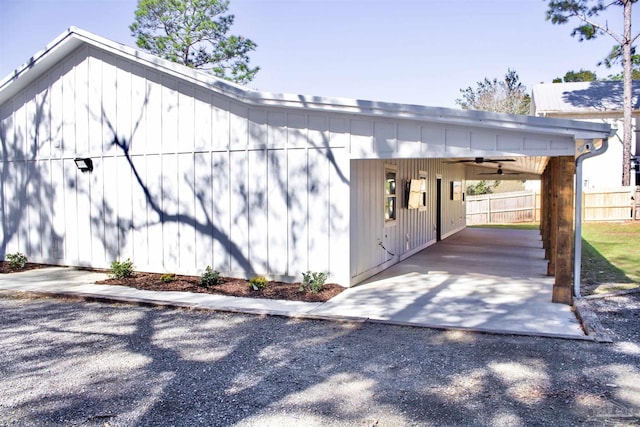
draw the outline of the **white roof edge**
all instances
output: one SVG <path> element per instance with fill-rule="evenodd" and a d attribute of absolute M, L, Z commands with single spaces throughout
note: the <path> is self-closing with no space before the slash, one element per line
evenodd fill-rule
<path fill-rule="evenodd" d="M 148 66 L 173 75 L 248 104 L 297 108 L 363 115 L 422 120 L 449 124 L 470 125 L 489 127 L 498 127 L 508 130 L 550 134 L 574 135 L 580 139 L 602 138 L 611 133 L 610 125 L 590 122 L 556 118 L 549 118 L 478 111 L 352 99 L 289 94 L 279 94 L 252 90 L 245 87 L 158 57 L 131 47 L 107 39 L 76 27 L 71 26 L 42 50 L 31 57 L 29 61 L 18 68 L 0 81 L 0 103 L 3 102 L 3 92 L 15 82 L 19 80 L 47 56 L 61 50 L 59 47 L 75 39 L 122 57 L 144 63 Z"/>
<path fill-rule="evenodd" d="M 17 68 L 6 76 L 0 79 L 0 92 L 13 81 L 17 79 L 26 72 L 37 62 L 44 56 L 52 50 L 71 34 L 76 28 L 72 26 L 57 37 L 51 42 L 45 46 L 45 48 L 37 52 L 26 62 L 22 64 Z"/>

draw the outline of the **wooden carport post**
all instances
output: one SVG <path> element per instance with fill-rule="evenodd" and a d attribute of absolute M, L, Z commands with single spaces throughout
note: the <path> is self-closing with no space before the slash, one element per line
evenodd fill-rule
<path fill-rule="evenodd" d="M 553 216 L 556 220 L 554 225 L 555 243 L 555 280 L 552 295 L 552 302 L 570 304 L 572 303 L 573 244 L 574 191 L 575 160 L 573 156 L 556 157 L 554 178 L 556 195 L 554 208 L 556 212 Z"/>
<path fill-rule="evenodd" d="M 545 172 L 547 175 L 545 182 L 546 207 L 545 234 L 546 245 L 545 246 L 545 257 L 548 261 L 547 270 L 547 275 L 551 276 L 555 275 L 556 257 L 556 250 L 557 212 L 557 176 L 558 158 L 554 157 L 549 160 Z"/>
<path fill-rule="evenodd" d="M 540 229 L 543 246 L 545 250 L 544 260 L 550 260 L 549 249 L 549 231 L 550 209 L 550 168 L 548 164 L 541 176 L 540 213 Z"/>

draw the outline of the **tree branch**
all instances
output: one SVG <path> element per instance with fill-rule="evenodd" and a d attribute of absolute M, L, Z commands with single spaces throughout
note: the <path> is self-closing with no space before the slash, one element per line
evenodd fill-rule
<path fill-rule="evenodd" d="M 612 37 L 617 42 L 621 45 L 624 43 L 624 40 L 614 33 L 609 30 L 608 27 L 605 27 L 600 24 L 596 22 L 592 21 L 585 16 L 583 15 L 576 14 L 572 16 L 574 16 L 581 20 L 587 24 L 593 26 L 593 27 L 598 29 Z"/>

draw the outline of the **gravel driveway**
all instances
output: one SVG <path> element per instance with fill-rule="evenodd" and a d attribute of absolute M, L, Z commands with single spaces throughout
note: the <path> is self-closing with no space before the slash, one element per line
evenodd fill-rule
<path fill-rule="evenodd" d="M 0 296 L 0 426 L 122 426 L 145 425 L 269 426 L 540 425 L 640 425 L 640 294 L 588 301 L 616 342 L 610 344 L 542 338 L 488 335 L 373 324 L 342 323 L 68 301 L 42 298 L 28 299 L 5 293 Z"/>

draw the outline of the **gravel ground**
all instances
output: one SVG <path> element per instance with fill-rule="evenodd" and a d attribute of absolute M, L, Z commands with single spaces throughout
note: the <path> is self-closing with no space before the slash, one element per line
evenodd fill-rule
<path fill-rule="evenodd" d="M 39 298 L 32 299 L 5 293 L 0 296 L 0 426 L 131 426 L 136 425 L 189 426 L 303 426 L 580 425 L 640 425 L 640 294 L 590 300 L 588 304 L 615 339 L 613 344 L 543 338 L 489 335 L 364 323 L 359 324 L 166 309 Z"/>

